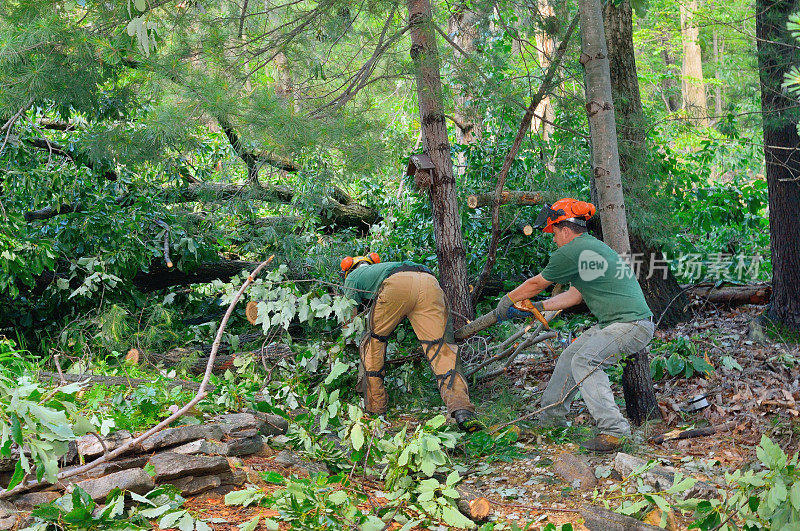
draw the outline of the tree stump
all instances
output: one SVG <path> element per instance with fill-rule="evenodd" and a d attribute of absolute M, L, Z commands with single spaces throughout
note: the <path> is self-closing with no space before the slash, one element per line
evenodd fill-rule
<path fill-rule="evenodd" d="M 646 348 L 625 359 L 622 381 L 627 414 L 631 421 L 637 426 L 641 425 L 647 420 L 658 420 L 662 418 L 655 394 L 654 387 L 650 372 L 649 349 Z"/>

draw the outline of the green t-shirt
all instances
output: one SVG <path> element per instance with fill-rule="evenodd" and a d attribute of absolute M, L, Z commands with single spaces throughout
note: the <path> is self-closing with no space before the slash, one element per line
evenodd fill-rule
<path fill-rule="evenodd" d="M 419 265 L 410 261 L 404 261 L 400 262 L 382 262 L 377 264 L 363 265 L 358 267 L 347 276 L 344 283 L 344 295 L 360 304 L 374 299 L 381 284 L 394 270 L 401 266 L 408 265 Z"/>
<path fill-rule="evenodd" d="M 569 283 L 579 290 L 586 304 L 598 320 L 601 327 L 618 322 L 629 322 L 647 318 L 653 315 L 647 304 L 639 284 L 631 268 L 616 252 L 601 241 L 584 232 L 560 248 L 551 255 L 548 266 L 540 273 L 547 281 L 564 284 Z"/>

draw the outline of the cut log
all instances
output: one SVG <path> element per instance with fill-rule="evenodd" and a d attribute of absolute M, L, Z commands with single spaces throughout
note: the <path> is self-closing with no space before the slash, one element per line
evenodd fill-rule
<path fill-rule="evenodd" d="M 662 531 L 662 528 L 648 524 L 627 516 L 612 512 L 602 508 L 591 506 L 585 506 L 579 511 L 584 520 L 584 526 L 590 531 Z"/>
<path fill-rule="evenodd" d="M 658 420 L 662 418 L 656 397 L 650 371 L 649 350 L 645 348 L 626 359 L 623 371 L 622 383 L 627 415 L 636 426 L 641 426 L 646 420 Z"/>
<path fill-rule="evenodd" d="M 500 205 L 515 205 L 532 206 L 541 204 L 543 200 L 541 192 L 532 191 L 502 191 Z M 490 193 L 469 195 L 467 199 L 467 204 L 469 208 L 474 209 L 490 205 L 494 199 L 494 192 Z"/>
<path fill-rule="evenodd" d="M 175 379 L 164 381 L 155 382 L 149 379 L 133 378 L 122 376 L 113 376 L 99 375 L 88 373 L 78 375 L 65 373 L 62 378 L 69 383 L 87 381 L 88 387 L 98 384 L 110 386 L 124 386 L 132 388 L 156 384 L 160 386 L 166 386 L 171 389 L 179 386 L 186 390 L 197 391 L 199 388 L 199 383 L 187 380 Z M 56 383 L 61 380 L 61 376 L 57 373 L 45 371 L 40 371 L 38 377 L 40 381 Z M 214 390 L 215 386 L 209 384 L 206 388 L 210 391 Z"/>
<path fill-rule="evenodd" d="M 456 490 L 460 496 L 457 500 L 457 505 L 460 511 L 471 520 L 479 522 L 487 519 L 491 513 L 491 502 L 475 489 L 465 485 L 461 484 L 456 486 Z"/>
<path fill-rule="evenodd" d="M 709 283 L 706 283 L 688 288 L 689 294 L 710 303 L 731 307 L 739 306 L 749 304 L 764 305 L 769 302 L 772 292 L 772 287 L 768 284 L 758 284 L 735 286 L 737 285 L 725 285 L 717 287 Z"/>
<path fill-rule="evenodd" d="M 485 314 L 468 323 L 454 332 L 454 336 L 457 341 L 465 339 L 484 329 L 497 323 L 497 317 L 495 311 L 493 310 Z"/>

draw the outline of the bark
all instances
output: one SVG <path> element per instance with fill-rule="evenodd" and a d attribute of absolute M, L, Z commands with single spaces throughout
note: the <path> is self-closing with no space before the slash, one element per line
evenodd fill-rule
<path fill-rule="evenodd" d="M 140 271 L 133 278 L 133 286 L 143 292 L 148 292 L 163 289 L 174 286 L 180 286 L 198 283 L 207 283 L 216 280 L 228 281 L 234 276 L 240 274 L 243 270 L 250 271 L 259 263 L 234 260 L 223 260 L 219 262 L 201 264 L 190 272 L 181 271 L 174 268 L 167 268 L 161 261 L 151 264 L 149 271 Z"/>
<path fill-rule="evenodd" d="M 287 57 L 284 52 L 280 52 L 275 55 L 274 63 L 277 72 L 276 87 L 276 94 L 288 102 L 296 112 L 298 109 L 298 103 L 296 99 L 292 75 L 289 66 Z"/>
<path fill-rule="evenodd" d="M 680 88 L 677 82 L 678 73 L 676 67 L 676 61 L 671 48 L 670 39 L 668 34 L 663 32 L 660 34 L 661 46 L 661 56 L 664 62 L 665 71 L 659 82 L 665 104 L 668 112 L 675 112 L 681 109 Z"/>
<path fill-rule="evenodd" d="M 454 315 L 454 326 L 459 326 L 474 314 L 467 284 L 466 256 L 457 201 L 457 193 L 444 112 L 438 52 L 432 25 L 430 0 L 409 0 L 408 5 L 411 42 L 410 54 L 414 63 L 424 150 L 431 158 L 435 168 L 430 187 L 428 191 L 432 207 L 434 231 L 441 284 Z"/>
<path fill-rule="evenodd" d="M 125 376 L 119 376 L 97 375 L 88 373 L 80 374 L 71 374 L 65 373 L 60 375 L 53 372 L 41 371 L 38 375 L 39 381 L 57 383 L 63 380 L 67 382 L 87 382 L 87 388 L 95 385 L 120 386 L 124 386 L 132 388 L 155 384 L 155 382 L 151 379 L 130 378 Z M 173 379 L 166 382 L 158 382 L 158 385 L 171 389 L 177 387 L 181 387 L 186 390 L 197 391 L 200 385 L 198 382 L 178 379 Z M 207 388 L 210 391 L 216 388 L 210 384 Z"/>
<path fill-rule="evenodd" d="M 610 74 L 619 144 L 620 166 L 626 190 L 637 184 L 644 184 L 652 178 L 647 170 L 651 156 L 646 137 L 646 121 L 642 107 L 634 50 L 632 9 L 629 0 L 620 3 L 606 2 L 604 9 L 604 23 L 609 54 Z M 668 327 L 688 319 L 688 298 L 682 292 L 672 272 L 666 267 L 656 270 L 660 262 L 651 260 L 663 260 L 663 254 L 660 249 L 648 243 L 642 236 L 635 233 L 629 228 L 630 241 L 632 256 L 640 256 L 644 258 L 637 270 L 639 282 L 648 304 L 658 320 Z"/>
<path fill-rule="evenodd" d="M 762 284 L 738 286 L 716 286 L 712 284 L 703 284 L 686 289 L 688 293 L 707 302 L 723 306 L 734 307 L 749 304 L 763 305 L 768 303 L 772 294 L 772 287 L 767 284 Z"/>
<path fill-rule="evenodd" d="M 639 426 L 648 420 L 658 420 L 662 418 L 661 412 L 658 405 L 650 372 L 650 362 L 648 350 L 644 349 L 627 359 L 623 370 L 622 383 L 627 415 L 634 425 Z"/>
<path fill-rule="evenodd" d="M 542 204 L 542 193 L 533 191 L 502 191 L 500 199 L 499 205 L 516 205 L 535 206 Z M 471 209 L 480 208 L 486 206 L 491 205 L 495 197 L 495 193 L 484 193 L 482 194 L 473 194 L 468 196 L 467 201 L 467 206 Z"/>
<path fill-rule="evenodd" d="M 584 526 L 590 531 L 661 531 L 662 528 L 645 523 L 628 516 L 606 510 L 598 507 L 586 506 L 581 509 L 580 514 L 584 520 Z"/>
<path fill-rule="evenodd" d="M 580 0 L 579 7 L 582 43 L 582 52 L 580 60 L 584 67 L 585 75 L 587 110 L 591 134 L 593 179 L 598 197 L 597 208 L 602 225 L 605 242 L 620 255 L 630 254 L 630 245 L 622 187 L 617 138 L 608 55 L 600 0 Z"/>
<path fill-rule="evenodd" d="M 275 343 L 269 343 L 263 351 L 247 352 L 236 352 L 216 355 L 211 372 L 218 374 L 230 369 L 235 371 L 235 359 L 251 355 L 260 360 L 261 367 L 272 367 L 280 358 L 293 355 L 291 349 L 286 345 Z M 209 358 L 208 354 L 196 356 L 191 355 L 199 350 L 179 348 L 163 353 L 146 353 L 143 358 L 149 363 L 162 365 L 169 368 L 184 367 L 190 373 L 196 375 L 202 375 L 206 369 Z M 256 335 L 263 338 L 261 334 Z"/>
<path fill-rule="evenodd" d="M 793 65 L 800 63 L 800 54 L 797 49 L 797 43 L 785 26 L 789 15 L 798 11 L 798 2 L 794 0 L 756 0 L 756 25 L 762 108 L 764 114 L 763 131 L 765 163 L 769 197 L 769 223 L 773 276 L 772 280 L 773 294 L 767 314 L 769 318 L 795 330 L 800 330 L 800 231 L 800 226 L 797 222 L 797 208 L 800 203 L 800 138 L 797 131 L 798 119 L 797 100 L 780 87 L 786 71 Z"/>
<path fill-rule="evenodd" d="M 722 57 L 724 53 L 724 40 L 721 38 L 716 29 L 713 29 L 713 51 L 715 67 L 715 74 L 716 82 L 714 86 L 715 119 L 718 121 L 722 119 L 723 109 L 723 94 L 721 80 L 721 71 Z"/>
<path fill-rule="evenodd" d="M 690 0 L 680 4 L 680 13 L 683 50 L 682 85 L 683 107 L 689 117 L 695 119 L 702 125 L 707 125 L 707 111 L 706 90 L 703 75 L 701 49 L 699 43 L 699 28 L 695 25 L 694 14 L 698 9 L 698 0 Z"/>
<path fill-rule="evenodd" d="M 455 88 L 454 107 L 454 122 L 456 126 L 455 135 L 457 144 L 470 144 L 481 139 L 481 128 L 480 121 L 475 104 L 475 98 L 463 83 Z M 476 51 L 474 42 L 477 37 L 477 30 L 478 14 L 464 5 L 458 5 L 448 20 L 448 34 L 453 36 L 453 40 L 467 56 L 460 57 L 462 52 L 457 52 L 456 56 L 463 61 Z M 468 65 L 460 64 L 460 68 L 468 68 Z"/>

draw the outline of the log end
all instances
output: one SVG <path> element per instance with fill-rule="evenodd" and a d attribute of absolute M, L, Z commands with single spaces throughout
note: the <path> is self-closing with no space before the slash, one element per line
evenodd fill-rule
<path fill-rule="evenodd" d="M 522 231 L 525 236 L 531 236 L 533 233 L 533 227 L 528 224 L 523 226 Z"/>
<path fill-rule="evenodd" d="M 491 512 L 491 505 L 487 498 L 483 497 L 469 501 L 469 512 L 468 516 L 473 520 L 484 520 L 488 518 Z"/>
<path fill-rule="evenodd" d="M 248 321 L 254 326 L 258 317 L 258 311 L 257 307 L 258 303 L 255 301 L 249 301 L 246 306 L 246 316 Z"/>
<path fill-rule="evenodd" d="M 467 204 L 470 209 L 474 209 L 478 207 L 478 199 L 477 195 L 469 195 L 467 199 Z"/>

